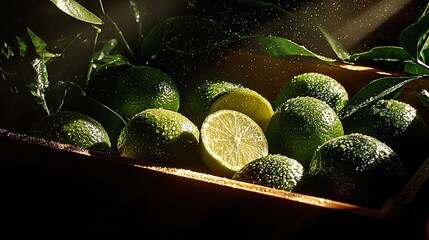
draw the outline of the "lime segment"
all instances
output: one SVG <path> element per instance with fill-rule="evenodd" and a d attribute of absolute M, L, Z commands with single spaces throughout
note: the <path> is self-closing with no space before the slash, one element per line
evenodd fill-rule
<path fill-rule="evenodd" d="M 268 155 L 268 143 L 262 130 L 251 118 L 244 114 L 237 111 L 224 109 L 215 112 L 207 116 L 202 125 L 201 130 L 201 156 L 206 166 L 216 174 L 221 176 L 230 177 L 236 172 L 249 162 L 264 156 Z"/>

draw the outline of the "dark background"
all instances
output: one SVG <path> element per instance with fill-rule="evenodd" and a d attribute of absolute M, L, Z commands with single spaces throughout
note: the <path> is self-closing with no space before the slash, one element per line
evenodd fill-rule
<path fill-rule="evenodd" d="M 283 199 L 275 199 L 262 195 L 189 180 L 137 169 L 84 155 L 62 152 L 1 136 L 0 141 L 0 204 L 1 234 L 8 236 L 44 237 L 62 239 L 122 239 L 147 238 L 151 239 L 192 237 L 227 239 L 231 238 L 264 239 L 306 239 L 329 238 L 334 239 L 381 238 L 425 239 L 425 225 L 429 217 L 427 182 L 412 205 L 404 207 L 409 211 L 399 218 L 380 219 L 312 207 L 301 209 L 299 204 L 284 204 Z M 351 52 L 361 52 L 380 45 L 399 45 L 399 33 L 406 27 L 413 23 L 422 12 L 427 2 L 423 0 L 404 1 L 400 0 L 380 1 L 361 0 L 271 1 L 296 14 L 297 18 L 275 14 L 271 11 L 255 12 L 252 8 L 238 7 L 227 0 L 211 1 L 192 1 L 205 15 L 228 23 L 230 28 L 245 33 L 262 33 L 279 35 L 292 39 L 317 53 L 327 56 L 334 56 L 332 51 L 314 27 L 317 22 L 334 36 Z M 23 36 L 27 25 L 48 42 L 80 31 L 90 35 L 94 33 L 93 28 L 61 13 L 50 1 L 3 0 L 0 4 L 0 40 L 11 32 Z M 140 33 L 128 5 L 128 0 L 103 1 L 106 12 L 117 22 L 133 45 L 138 47 L 139 37 L 145 34 L 157 23 L 170 16 L 193 12 L 188 1 L 177 0 L 137 1 L 145 4 L 147 14 L 142 19 L 142 27 Z M 83 48 L 76 52 L 78 60 L 84 50 L 90 50 Z"/>

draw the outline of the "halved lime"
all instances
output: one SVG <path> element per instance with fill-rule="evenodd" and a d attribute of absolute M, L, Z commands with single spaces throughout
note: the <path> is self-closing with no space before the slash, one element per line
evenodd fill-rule
<path fill-rule="evenodd" d="M 201 82 L 196 83 L 190 87 L 189 92 L 182 95 L 180 110 L 181 113 L 186 116 L 192 121 L 200 128 L 202 123 L 209 113 L 209 110 L 212 103 L 220 96 L 235 88 L 241 88 L 242 86 L 225 80 L 213 79 L 208 80 L 204 80 L 201 84 Z"/>
<path fill-rule="evenodd" d="M 268 143 L 263 131 L 258 124 L 245 114 L 232 110 L 223 109 L 210 114 L 203 122 L 200 132 L 201 136 L 200 145 L 201 146 L 200 153 L 203 160 L 207 167 L 217 175 L 227 177 L 231 177 L 236 172 L 249 162 L 264 156 L 268 155 Z"/>
<path fill-rule="evenodd" d="M 218 110 L 224 109 L 228 109 L 238 111 L 248 116 L 254 120 L 262 129 L 265 133 L 270 120 L 274 113 L 271 103 L 265 98 L 261 95 L 255 91 L 247 88 L 236 88 L 223 95 L 213 102 L 208 113 L 212 113 Z"/>

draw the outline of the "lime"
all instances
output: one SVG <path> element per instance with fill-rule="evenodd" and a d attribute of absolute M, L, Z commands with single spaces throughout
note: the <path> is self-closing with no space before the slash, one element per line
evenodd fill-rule
<path fill-rule="evenodd" d="M 271 118 L 274 113 L 273 109 L 270 102 L 265 98 L 259 94 L 255 91 L 247 88 L 237 88 L 229 91 L 221 96 L 216 100 L 212 104 L 210 108 L 209 113 L 211 113 L 221 109 L 226 109 L 235 110 L 245 114 L 253 119 L 265 132 Z"/>
<path fill-rule="evenodd" d="M 125 118 L 130 119 L 136 114 L 148 108 L 162 108 L 175 111 L 178 111 L 180 103 L 180 98 L 178 89 L 173 80 L 165 73 L 155 68 L 144 66 L 125 66 L 123 65 L 102 70 L 90 81 L 86 93 L 88 95 L 108 106 Z"/>
<path fill-rule="evenodd" d="M 118 142 L 118 151 L 121 156 L 156 163 L 177 167 L 188 167 L 193 168 L 198 166 L 201 162 L 199 158 L 199 130 L 188 118 L 177 112 L 161 108 L 157 109 L 147 109 L 136 115 L 126 124 L 119 137 Z"/>
<path fill-rule="evenodd" d="M 345 133 L 360 133 L 374 137 L 390 146 L 396 153 L 410 172 L 415 172 L 417 169 L 429 155 L 429 131 L 424 121 L 415 108 L 404 102 L 391 99 L 387 100 L 381 100 L 357 113 L 353 118 L 343 122 Z"/>
<path fill-rule="evenodd" d="M 110 150 L 111 144 L 108 134 L 101 124 L 92 118 L 82 113 L 71 111 L 59 111 L 46 116 L 35 122 L 29 129 L 28 134 L 35 137 L 42 138 L 46 140 L 58 142 L 88 149 L 101 150 Z"/>
<path fill-rule="evenodd" d="M 307 167 L 316 148 L 321 145 L 326 141 L 336 137 L 344 135 L 342 124 L 339 118 L 333 109 L 326 103 L 318 99 L 311 97 L 296 97 L 288 100 L 277 108 L 267 128 L 266 135 L 270 148 L 270 153 L 276 153 L 284 155 L 297 160 L 305 167 Z"/>
<path fill-rule="evenodd" d="M 201 83 L 197 83 L 190 87 L 189 92 L 183 96 L 182 104 L 180 108 L 180 112 L 186 116 L 191 120 L 198 126 L 200 126 L 205 118 L 209 113 L 210 107 L 215 100 L 220 96 L 233 89 L 240 88 L 241 85 L 233 83 L 223 80 L 206 80 Z"/>
<path fill-rule="evenodd" d="M 302 165 L 297 161 L 288 157 L 276 154 L 270 154 L 255 160 L 248 163 L 233 175 L 232 179 L 252 183 L 283 190 L 292 191 L 297 185 L 303 175 L 304 169 Z"/>
<path fill-rule="evenodd" d="M 246 115 L 237 111 L 224 109 L 215 112 L 207 116 L 202 125 L 201 130 L 201 147 L 200 151 L 202 159 L 208 168 L 214 173 L 220 176 L 232 177 L 234 173 L 240 169 L 249 162 L 264 156 L 268 155 L 268 143 L 262 130 L 259 125 Z"/>
<path fill-rule="evenodd" d="M 291 98 L 302 96 L 307 96 L 314 97 L 321 100 L 325 102 L 337 113 L 347 104 L 348 100 L 348 94 L 345 89 L 338 81 L 331 77 L 323 74 L 312 72 L 304 73 L 296 76 L 285 84 L 281 90 L 280 90 L 274 103 L 274 108 L 279 107 L 282 103 Z"/>
<path fill-rule="evenodd" d="M 399 158 L 391 148 L 373 137 L 357 133 L 354 133 L 335 138 L 326 142 L 317 149 L 311 161 L 307 172 L 303 181 L 310 186 L 307 191 L 311 189 L 311 193 L 318 196 L 360 205 L 375 206 L 385 202 L 388 197 L 395 197 L 398 192 L 404 185 L 406 179 L 405 175 L 406 171 Z"/>

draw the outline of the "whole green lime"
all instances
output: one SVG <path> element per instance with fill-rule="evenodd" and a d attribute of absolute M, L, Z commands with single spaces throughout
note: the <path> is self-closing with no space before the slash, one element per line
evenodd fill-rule
<path fill-rule="evenodd" d="M 195 124 L 191 122 L 188 118 L 177 112 L 165 109 L 157 108 L 159 109 L 147 109 L 136 115 L 126 124 L 119 137 L 118 142 L 118 151 L 121 156 L 156 163 L 177 167 L 188 167 L 193 168 L 202 165 L 199 155 L 199 131 Z"/>
<path fill-rule="evenodd" d="M 361 205 L 378 207 L 386 201 L 388 197 L 395 198 L 406 182 L 406 171 L 399 158 L 391 148 L 373 137 L 357 133 L 354 133 L 335 138 L 326 142 L 317 149 L 311 161 L 307 172 L 302 182 L 306 183 L 307 187 L 307 193 L 326 198 Z"/>
<path fill-rule="evenodd" d="M 32 136 L 45 139 L 45 140 L 54 141 L 66 144 L 70 144 L 79 147 L 98 150 L 110 150 L 111 144 L 108 134 L 101 124 L 92 118 L 79 112 L 67 111 L 59 111 L 46 116 L 34 123 L 29 129 L 28 134 Z"/>
<path fill-rule="evenodd" d="M 303 96 L 309 96 L 314 97 L 321 100 L 325 102 L 337 113 L 346 105 L 349 99 L 348 94 L 346 90 L 338 81 L 331 77 L 324 74 L 313 72 L 305 73 L 296 76 L 285 84 L 278 94 L 276 99 L 274 103 L 274 108 L 278 107 L 284 102 L 289 99 L 296 97 Z"/>
<path fill-rule="evenodd" d="M 113 67 L 102 70 L 94 76 L 89 83 L 86 94 L 90 96 L 111 108 L 125 118 L 130 119 L 136 114 L 148 108 L 162 108 L 175 111 L 178 111 L 180 103 L 180 97 L 179 92 L 175 83 L 166 73 L 158 69 L 146 66 L 136 66 L 120 65 L 122 66 Z"/>
<path fill-rule="evenodd" d="M 407 103 L 396 100 L 390 99 L 388 100 L 379 100 L 374 104 L 360 111 L 350 119 L 343 121 L 344 129 L 346 133 L 360 133 L 374 137 L 390 146 L 400 158 L 411 174 L 415 172 L 429 155 L 429 131 L 424 121 L 415 108 Z"/>
<path fill-rule="evenodd" d="M 269 145 L 271 153 L 277 153 L 298 160 L 305 168 L 307 168 L 315 150 L 325 142 L 335 137 L 344 135 L 342 124 L 339 118 L 333 109 L 326 103 L 318 99 L 311 97 L 296 97 L 288 100 L 278 107 L 271 119 L 267 128 L 266 135 Z"/>
<path fill-rule="evenodd" d="M 227 92 L 234 89 L 241 88 L 242 86 L 238 84 L 234 83 L 228 81 L 215 79 L 216 80 L 206 80 L 200 83 L 196 83 L 189 89 L 187 94 L 183 96 L 182 104 L 180 108 L 180 112 L 186 116 L 191 120 L 198 126 L 200 126 L 209 113 L 210 108 L 214 101 Z"/>
<path fill-rule="evenodd" d="M 304 173 L 304 168 L 299 162 L 291 158 L 277 154 L 269 154 L 269 155 L 259 158 L 248 163 L 233 175 L 232 179 L 252 183 L 283 190 L 292 191 L 296 187 Z"/>

